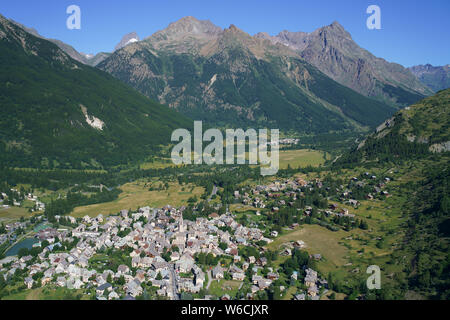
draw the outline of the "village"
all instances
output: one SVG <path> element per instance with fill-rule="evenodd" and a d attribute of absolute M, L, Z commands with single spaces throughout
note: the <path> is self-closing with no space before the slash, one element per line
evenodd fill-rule
<path fill-rule="evenodd" d="M 206 217 L 199 217 L 192 221 L 183 219 L 184 207 L 176 208 L 169 205 L 159 209 L 144 207 L 134 212 L 123 210 L 117 215 L 76 218 L 69 216 L 55 216 L 59 228 L 46 227 L 37 231 L 34 236 L 37 241 L 32 247 L 39 253 L 7 257 L 0 261 L 0 275 L 7 281 L 20 271 L 26 289 L 48 286 L 64 287 L 69 289 L 80 290 L 98 300 L 137 299 L 152 292 L 152 298 L 178 300 L 186 293 L 198 299 L 232 299 L 228 293 L 212 296 L 205 293 L 213 281 L 228 279 L 241 283 L 239 289 L 246 283 L 248 288 L 244 299 L 253 299 L 261 292 L 270 288 L 280 277 L 282 270 L 268 266 L 264 245 L 271 243 L 280 233 L 257 224 L 246 226 L 236 221 L 236 215 L 228 210 L 222 215 L 213 213 Z M 234 192 L 235 202 L 256 209 L 255 216 L 275 213 L 284 207 L 293 206 L 296 200 L 305 196 L 305 192 L 323 188 L 323 183 L 318 179 L 307 181 L 301 178 L 291 178 L 281 181 L 276 181 L 269 184 L 243 188 Z M 292 284 L 300 280 L 305 291 L 298 291 L 293 297 L 297 300 L 317 300 L 327 292 L 327 282 L 314 270 L 304 265 L 287 275 Z M 336 191 L 342 202 L 357 207 L 359 202 L 351 198 L 351 186 L 363 187 L 366 182 L 353 177 L 347 186 L 341 185 Z M 30 228 L 30 219 L 5 225 L 6 233 L 0 235 L 3 242 L 10 239 L 15 230 Z M 355 217 L 347 209 L 332 204 L 320 211 L 328 216 Z M 299 240 L 284 246 L 280 254 L 289 255 L 308 246 L 303 241 Z M 387 192 L 381 190 L 390 179 L 386 178 L 370 187 L 375 194 L 387 196 Z M 297 209 L 299 221 L 312 214 L 313 207 L 305 206 L 303 210 Z M 252 247 L 257 250 L 257 257 L 239 254 L 246 247 Z M 34 224 L 46 224 L 46 218 L 40 214 Z M 215 263 L 205 263 L 204 259 L 199 259 L 200 255 L 206 256 Z M 314 254 L 310 258 L 320 262 L 321 254 Z M 365 177 L 371 182 L 377 179 L 366 172 Z M 281 285 L 278 289 L 282 292 L 287 289 Z M 374 198 L 369 192 L 365 198 Z M 289 227 L 298 227 L 298 221 Z"/>

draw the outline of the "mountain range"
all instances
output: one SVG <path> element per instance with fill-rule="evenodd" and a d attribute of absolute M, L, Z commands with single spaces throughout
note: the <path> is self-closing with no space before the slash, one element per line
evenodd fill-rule
<path fill-rule="evenodd" d="M 339 22 L 333 22 L 332 24 L 318 29 L 311 33 L 283 31 L 276 36 L 271 36 L 266 33 L 258 33 L 255 37 L 269 40 L 273 43 L 283 44 L 295 51 L 305 60 L 336 81 L 366 96 L 398 106 L 406 106 L 433 92 L 420 82 L 409 70 L 398 64 L 390 63 L 383 59 L 375 56 L 358 45 Z"/>
<path fill-rule="evenodd" d="M 12 167 L 77 168 L 95 168 L 127 163 L 142 159 L 159 150 L 159 146 L 170 142 L 171 132 L 177 128 L 190 126 L 192 122 L 166 107 L 154 102 L 101 70 L 83 64 L 72 58 L 55 44 L 40 37 L 35 36 L 0 15 L 0 103 L 2 115 L 0 119 L 0 164 Z"/>
<path fill-rule="evenodd" d="M 429 73 L 421 77 L 414 71 L 376 57 L 356 44 L 349 33 L 337 22 L 309 33 L 284 31 L 275 36 L 262 32 L 252 37 L 234 26 L 224 30 L 209 21 L 200 21 L 193 17 L 185 17 L 171 24 L 166 28 L 141 41 L 135 32 L 125 35 L 112 53 L 100 53 L 94 56 L 77 52 L 73 47 L 58 40 L 48 39 L 53 42 L 77 61 L 96 67 L 126 46 L 137 45 L 144 55 L 154 53 L 176 55 L 182 60 L 188 56 L 196 58 L 210 58 L 216 52 L 240 42 L 242 48 L 249 51 L 257 61 L 268 61 L 267 56 L 296 58 L 305 61 L 335 81 L 363 95 L 377 100 L 396 109 L 410 104 L 436 91 L 425 79 L 431 79 Z M 130 61 L 121 61 L 117 54 L 99 67 L 139 90 L 149 97 L 175 108 L 188 116 L 220 124 L 227 122 L 231 119 L 241 118 L 240 124 L 254 123 L 255 106 L 261 103 L 260 99 L 252 104 L 221 99 L 221 89 L 208 87 L 212 77 L 201 83 L 212 93 L 197 89 L 195 93 L 180 92 L 179 87 L 174 87 L 166 80 L 175 77 L 168 68 L 160 70 L 141 61 L 137 73 L 142 73 L 140 78 L 136 78 L 136 71 L 132 71 L 133 66 L 125 65 Z M 333 101 L 330 107 L 345 117 L 345 129 L 369 123 L 348 116 L 349 112 Z M 258 115 L 262 121 L 272 120 L 264 110 Z M 228 42 L 223 35 L 233 28 L 234 32 Z M 15 23 L 36 36 L 41 37 L 34 29 L 30 29 Z M 287 75 L 296 81 L 305 75 L 291 74 Z M 211 98 L 223 100 L 211 104 L 207 97 L 208 93 Z M 148 70 L 157 78 L 152 80 L 148 79 Z M 224 47 L 215 46 L 213 42 L 220 43 Z M 241 61 L 250 65 L 255 61 Z M 294 112 L 288 115 L 298 119 Z M 194 83 L 186 83 L 187 86 L 194 86 Z M 441 81 L 441 86 L 445 87 L 445 81 Z M 240 96 L 239 91 L 231 95 Z M 224 88 L 230 96 L 229 88 Z M 317 131 L 310 128 L 304 131 Z M 374 122 L 381 120 L 376 116 Z M 133 56 L 135 64 L 138 58 Z M 114 63 L 120 64 L 116 69 Z M 324 99 L 326 104 L 331 101 Z M 347 124 L 356 120 L 357 123 Z M 443 72 L 437 72 L 442 77 Z M 295 106 L 300 102 L 294 101 Z M 324 98 L 319 95 L 318 100 Z M 206 115 L 205 111 L 212 114 Z"/>
<path fill-rule="evenodd" d="M 200 21 L 193 17 L 185 17 L 140 42 L 135 42 L 115 52 L 97 66 L 124 82 L 132 86 L 147 96 L 171 107 L 192 118 L 221 126 L 276 126 L 281 129 L 309 133 L 351 130 L 376 125 L 394 112 L 395 108 L 385 103 L 368 98 L 333 80 L 300 57 L 298 53 L 286 46 L 251 36 L 233 25 L 223 30 L 209 21 Z"/>
<path fill-rule="evenodd" d="M 224 127 L 271 127 L 295 134 L 327 134 L 360 133 L 376 127 L 406 103 L 415 102 L 432 91 L 420 83 L 409 70 L 375 57 L 357 46 L 343 27 L 336 22 L 312 33 L 293 33 L 285 31 L 274 37 L 262 33 L 252 36 L 232 25 L 224 30 L 207 20 L 202 21 L 192 17 L 185 17 L 142 41 L 135 32 L 124 36 L 114 52 L 91 55 L 79 53 L 72 47 L 58 40 L 46 39 L 31 29 L 0 15 L 0 63 L 2 67 L 0 101 L 4 115 L 0 121 L 0 160 L 12 166 L 83 167 L 111 166 L 140 159 L 167 143 L 172 129 L 191 126 L 192 121 L 187 119 L 203 120 L 209 125 Z"/>
<path fill-rule="evenodd" d="M 264 32 L 257 33 L 253 38 L 268 40 L 274 44 L 280 44 L 295 52 L 300 57 L 317 68 L 332 79 L 356 91 L 361 94 L 398 107 L 408 105 L 436 91 L 433 85 L 429 86 L 430 82 L 425 81 L 413 71 L 394 63 L 390 63 L 381 58 L 376 57 L 366 50 L 362 48 L 354 41 L 349 33 L 338 22 L 334 22 L 330 25 L 320 28 L 311 33 L 283 31 L 274 37 Z M 185 17 L 169 26 L 168 28 L 153 35 L 148 39 L 154 39 L 166 32 L 185 34 L 196 33 L 197 40 L 205 30 L 199 27 L 198 20 L 192 17 Z M 103 52 L 94 57 L 76 52 L 72 47 L 57 40 L 50 39 L 73 58 L 94 67 L 111 55 Z M 209 21 L 199 21 L 207 29 L 208 39 L 210 40 L 219 36 L 224 31 Z M 140 41 L 139 36 L 133 32 L 124 36 L 120 43 L 115 47 L 116 51 L 130 44 Z M 176 44 L 177 40 L 175 37 L 172 42 Z M 32 28 L 35 35 L 39 35 Z M 446 88 L 444 83 L 441 88 Z"/>
<path fill-rule="evenodd" d="M 409 68 L 412 73 L 423 83 L 436 92 L 450 87 L 450 65 L 440 66 L 433 66 L 429 64 L 424 65 L 420 65 Z"/>

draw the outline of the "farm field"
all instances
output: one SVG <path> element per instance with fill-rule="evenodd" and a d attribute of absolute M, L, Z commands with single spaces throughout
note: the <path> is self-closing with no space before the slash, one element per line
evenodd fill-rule
<path fill-rule="evenodd" d="M 147 206 L 158 208 L 169 204 L 173 206 L 177 206 L 186 205 L 189 198 L 195 196 L 199 197 L 205 190 L 201 187 L 194 187 L 192 192 L 190 191 L 193 186 L 181 186 L 177 183 L 169 183 L 169 190 L 159 190 L 149 191 L 149 185 L 145 182 L 141 181 L 137 181 L 120 186 L 123 191 L 115 201 L 87 206 L 77 207 L 71 215 L 75 217 L 82 217 L 86 215 L 93 217 L 97 216 L 99 214 L 108 215 L 116 213 L 123 209 L 136 209 L 140 207 Z"/>
<path fill-rule="evenodd" d="M 172 161 L 170 158 L 160 158 L 152 162 L 145 162 L 140 165 L 140 169 L 142 170 L 155 169 L 163 169 L 169 167 L 176 167 L 176 166 Z"/>
<path fill-rule="evenodd" d="M 27 208 L 21 207 L 11 207 L 7 209 L 0 209 L 0 222 L 9 222 L 11 221 L 20 219 L 22 217 L 30 217 L 33 215 L 29 212 L 28 212 Z"/>
<path fill-rule="evenodd" d="M 315 167 L 325 163 L 325 162 L 330 156 L 322 151 L 311 150 L 307 149 L 303 149 L 299 150 L 285 150 L 287 151 L 280 150 L 279 154 L 280 158 L 280 169 L 286 169 L 289 165 L 293 168 L 312 166 Z"/>

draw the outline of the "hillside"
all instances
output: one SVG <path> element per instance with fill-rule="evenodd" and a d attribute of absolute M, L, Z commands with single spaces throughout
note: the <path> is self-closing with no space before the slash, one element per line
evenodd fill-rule
<path fill-rule="evenodd" d="M 303 133 L 318 133 L 360 130 L 364 127 L 375 126 L 393 113 L 394 109 L 385 104 L 365 97 L 334 81 L 306 62 L 295 52 L 284 46 L 253 37 L 233 25 L 223 30 L 208 21 L 201 21 L 191 17 L 187 17 L 171 24 L 165 29 L 140 42 L 133 43 L 114 53 L 107 59 L 97 66 L 135 88 L 147 96 L 171 107 L 192 118 L 206 121 L 211 124 L 222 126 L 268 126 Z"/>
<path fill-rule="evenodd" d="M 296 51 L 305 60 L 336 81 L 366 96 L 395 105 L 405 106 L 411 104 L 432 93 L 430 89 L 418 81 L 409 70 L 398 64 L 388 62 L 381 58 L 376 57 L 372 54 L 358 45 L 339 22 L 334 22 L 330 25 L 320 28 L 311 33 L 283 31 L 275 36 L 271 36 L 266 33 L 258 33 L 256 37 L 269 40 L 273 43 L 282 44 Z"/>
<path fill-rule="evenodd" d="M 2 112 L 0 119 L 0 164 L 15 167 L 42 167 L 89 168 L 114 165 L 137 160 L 157 151 L 159 145 L 170 141 L 171 132 L 176 128 L 189 126 L 191 122 L 166 107 L 155 103 L 104 72 L 82 64 L 72 59 L 54 44 L 46 40 L 34 36 L 0 15 L 0 104 Z"/>
<path fill-rule="evenodd" d="M 449 124 L 450 114 L 450 88 L 402 110 L 389 119 L 351 151 L 345 154 L 332 165 L 333 171 L 341 173 L 347 170 L 354 176 L 358 172 L 379 172 L 376 176 L 387 175 L 392 178 L 377 186 L 391 184 L 385 197 L 390 206 L 386 208 L 382 221 L 391 226 L 398 225 L 393 232 L 384 232 L 382 240 L 394 235 L 400 236 L 392 245 L 393 253 L 385 258 L 379 257 L 379 263 L 385 273 L 389 288 L 384 287 L 376 296 L 382 299 L 392 299 L 396 296 L 401 299 L 439 299 L 448 300 L 450 296 L 449 285 L 450 256 L 448 251 L 450 240 L 450 199 L 449 195 L 450 131 Z M 396 210 L 402 214 L 397 217 L 393 214 Z M 364 189 L 363 184 L 357 190 Z"/>
<path fill-rule="evenodd" d="M 418 158 L 435 153 L 444 153 L 450 151 L 450 128 L 449 124 L 450 114 L 450 89 L 439 91 L 436 95 L 425 99 L 396 113 L 393 117 L 387 120 L 353 150 L 339 159 L 337 163 L 358 163 L 361 161 L 368 161 L 375 160 L 380 162 L 411 159 Z"/>

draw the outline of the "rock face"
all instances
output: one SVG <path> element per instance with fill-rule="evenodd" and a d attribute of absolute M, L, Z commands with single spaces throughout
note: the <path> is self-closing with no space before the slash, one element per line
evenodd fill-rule
<path fill-rule="evenodd" d="M 124 47 L 132 43 L 138 42 L 140 40 L 139 37 L 135 31 L 124 36 L 119 44 L 115 47 L 115 51 L 119 50 Z"/>
<path fill-rule="evenodd" d="M 203 120 L 215 125 L 263 126 L 306 132 L 328 132 L 332 130 L 352 130 L 366 126 L 376 126 L 393 113 L 393 109 L 385 104 L 369 99 L 334 81 L 302 59 L 299 53 L 282 44 L 251 36 L 233 25 L 225 29 L 216 26 L 209 21 L 202 21 L 192 17 L 185 17 L 140 42 L 130 44 L 124 48 L 115 52 L 97 66 L 137 89 L 147 96 L 176 109 L 194 119 Z"/>
<path fill-rule="evenodd" d="M 321 71 L 338 82 L 355 90 L 363 95 L 402 106 L 411 104 L 421 98 L 432 93 L 430 89 L 418 81 L 410 71 L 398 64 L 388 62 L 383 59 L 376 57 L 356 44 L 349 33 L 337 21 L 330 25 L 316 30 L 311 33 L 283 31 L 276 36 L 271 36 L 266 33 L 258 33 L 256 37 L 269 40 L 275 43 L 280 43 L 298 52 L 302 58 L 315 66 Z"/>
<path fill-rule="evenodd" d="M 422 65 L 414 66 L 409 69 L 422 83 L 427 86 L 431 89 L 436 92 L 450 87 L 450 65 L 440 66 L 433 66 L 429 64 L 425 64 L 427 65 Z"/>

